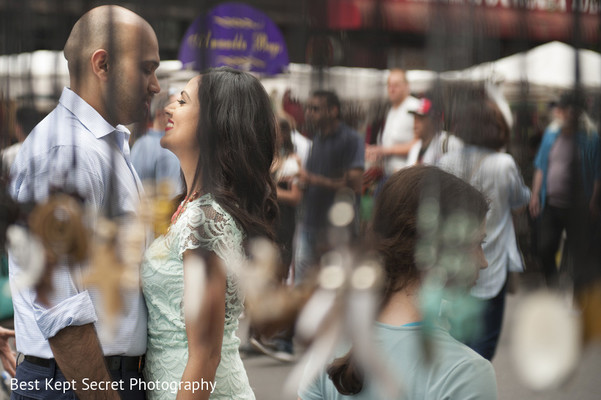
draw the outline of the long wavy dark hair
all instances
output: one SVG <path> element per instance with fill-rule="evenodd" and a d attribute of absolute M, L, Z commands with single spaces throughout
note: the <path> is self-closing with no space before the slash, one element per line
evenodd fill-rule
<path fill-rule="evenodd" d="M 278 214 L 275 186 L 270 174 L 270 168 L 274 158 L 276 134 L 276 121 L 268 95 L 259 80 L 247 73 L 221 66 L 202 75 L 198 93 L 200 108 L 199 122 L 196 137 L 201 151 L 195 174 L 193 186 L 202 181 L 202 192 L 211 193 L 216 201 L 234 218 L 249 238 L 262 236 L 274 240 L 273 226 Z"/>
<path fill-rule="evenodd" d="M 413 283 L 421 281 L 421 272 L 415 261 L 415 249 L 419 238 L 418 221 L 418 212 L 421 201 L 427 193 L 436 193 L 439 201 L 440 217 L 443 221 L 448 217 L 460 211 L 473 216 L 480 222 L 484 221 L 488 210 L 488 204 L 484 196 L 476 189 L 464 181 L 433 166 L 418 165 L 400 170 L 388 179 L 376 200 L 372 225 L 370 234 L 372 245 L 382 258 L 385 278 L 384 282 L 382 306 L 386 304 L 393 294 L 404 289 Z M 327 373 L 338 391 L 344 395 L 355 395 L 363 389 L 363 374 L 356 363 L 351 350 L 348 354 L 333 361 L 327 369 Z"/>

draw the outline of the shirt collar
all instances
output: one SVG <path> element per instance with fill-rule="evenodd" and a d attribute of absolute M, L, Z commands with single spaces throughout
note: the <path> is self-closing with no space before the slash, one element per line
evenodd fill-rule
<path fill-rule="evenodd" d="M 150 128 L 147 130 L 147 134 L 153 136 L 160 137 L 164 136 L 165 132 L 163 131 L 156 130 L 152 128 Z"/>
<path fill-rule="evenodd" d="M 77 117 L 80 122 L 98 139 L 108 135 L 116 131 L 120 132 L 124 135 L 124 139 L 128 141 L 130 136 L 130 132 L 125 126 L 120 124 L 115 127 L 109 123 L 91 106 L 86 102 L 77 94 L 70 89 L 65 87 L 58 102 L 62 105 Z"/>

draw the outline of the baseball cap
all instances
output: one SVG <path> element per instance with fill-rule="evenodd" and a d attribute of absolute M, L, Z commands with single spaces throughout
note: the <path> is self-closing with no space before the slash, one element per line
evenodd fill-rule
<path fill-rule="evenodd" d="M 430 114 L 432 107 L 432 101 L 426 98 L 423 98 L 419 100 L 419 104 L 417 108 L 413 110 L 409 110 L 408 112 L 416 115 L 422 116 L 426 116 Z"/>

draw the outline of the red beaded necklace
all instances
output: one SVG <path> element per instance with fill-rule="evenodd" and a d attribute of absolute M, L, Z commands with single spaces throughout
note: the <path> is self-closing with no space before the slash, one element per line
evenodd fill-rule
<path fill-rule="evenodd" d="M 171 219 L 171 223 L 174 224 L 185 209 L 188 203 L 198 198 L 200 193 L 199 191 L 196 191 L 191 194 L 190 195 L 185 197 L 183 201 L 181 202 L 176 211 L 173 215 Z"/>

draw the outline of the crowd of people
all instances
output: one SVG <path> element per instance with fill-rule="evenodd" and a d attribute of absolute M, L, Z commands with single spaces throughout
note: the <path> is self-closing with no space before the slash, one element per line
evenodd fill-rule
<path fill-rule="evenodd" d="M 155 192 L 165 178 L 170 184 L 166 190 L 176 200 L 169 230 L 158 237 L 143 232 L 145 248 L 135 285 L 121 288 L 121 305 L 110 335 L 104 334 L 108 311 L 98 288 L 86 285 L 84 272 L 90 267 L 64 254 L 45 268 L 54 289 L 42 297 L 35 286 L 20 287 L 18 276 L 29 273 L 27 262 L 9 253 L 17 358 L 7 350 L 7 330 L 0 331 L 0 354 L 8 371 L 16 371 L 12 399 L 124 398 L 131 399 L 254 399 L 254 395 L 241 359 L 237 325 L 245 305 L 241 281 L 251 239 L 265 237 L 276 243 L 281 252 L 275 278 L 280 285 L 295 287 L 312 285 L 326 253 L 336 247 L 362 243 L 380 256 L 383 280 L 374 338 L 407 398 L 496 398 L 496 384 L 491 362 L 501 333 L 509 273 L 524 271 L 511 215 L 527 209 L 533 218 L 540 217 L 539 247 L 545 279 L 550 288 L 557 288 L 558 272 L 555 256 L 563 230 L 567 232 L 568 254 L 575 259 L 574 282 L 584 285 L 595 262 L 593 238 L 599 228 L 601 165 L 598 133 L 584 112 L 578 92 L 566 95 L 559 101 L 560 117 L 546 130 L 536 158 L 532 190 L 527 186 L 513 157 L 506 152 L 511 135 L 511 122 L 492 98 L 475 98 L 460 105 L 445 130 L 439 98 L 413 98 L 404 70 L 391 69 L 388 79 L 389 109 L 364 135 L 343 122 L 341 101 L 334 91 L 315 90 L 305 104 L 302 124 L 289 114 L 278 115 L 258 78 L 227 67 L 209 70 L 190 80 L 180 93 L 162 92 L 155 72 L 160 63 L 157 38 L 151 26 L 136 13 L 119 6 L 100 6 L 89 11 L 76 22 L 64 48 L 71 78 L 55 109 L 40 122 L 30 111 L 19 112 L 18 151 L 10 147 L 2 153 L 3 169 L 10 172 L 9 194 L 18 202 L 42 204 L 60 192 L 74 195 L 124 228 L 138 213 L 144 192 Z M 374 398 L 382 395 L 356 360 L 351 344 L 298 394 L 300 399 Z M 469 315 L 468 323 L 476 328 L 466 334 L 461 326 L 435 326 L 428 335 L 431 346 L 424 348 L 425 312 L 420 301 L 433 276 L 441 277 L 440 266 L 445 267 L 441 287 L 465 294 L 478 311 Z M 294 360 L 294 328 L 289 326 L 270 339 L 258 334 L 251 339 L 260 350 L 281 360 Z M 130 132 L 126 125 L 147 119 L 149 109 L 153 127 L 130 148 Z M 361 198 L 367 195 L 376 199 L 372 217 L 364 227 Z M 99 391 L 89 390 L 90 382 L 115 382 Z M 331 211 L 339 203 L 349 204 L 342 216 Z M 103 228 L 102 215 L 90 222 L 92 229 Z M 138 382 L 168 382 L 151 388 Z M 435 255 L 429 258 L 422 251 L 427 244 Z M 45 385 L 50 380 L 63 386 Z"/>

